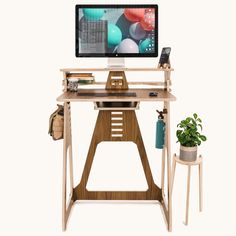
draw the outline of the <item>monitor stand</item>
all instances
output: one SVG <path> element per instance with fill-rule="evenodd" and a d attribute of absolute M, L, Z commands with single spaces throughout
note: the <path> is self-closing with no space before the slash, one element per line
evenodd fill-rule
<path fill-rule="evenodd" d="M 125 68 L 125 59 L 121 57 L 117 58 L 108 58 L 107 68 L 108 67 L 109 68 Z"/>
<path fill-rule="evenodd" d="M 108 58 L 108 63 L 107 67 L 109 70 L 109 74 L 107 80 L 106 86 L 106 90 L 127 90 L 128 88 L 128 84 L 126 79 L 125 70 L 124 72 L 125 66 L 125 59 L 121 57 L 117 58 Z"/>

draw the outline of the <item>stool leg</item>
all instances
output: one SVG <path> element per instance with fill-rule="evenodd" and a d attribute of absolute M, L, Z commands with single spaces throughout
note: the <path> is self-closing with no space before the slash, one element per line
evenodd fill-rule
<path fill-rule="evenodd" d="M 202 161 L 199 165 L 199 211 L 201 212 L 203 208 L 203 201 L 202 203 L 203 199 L 203 195 L 202 182 Z"/>
<path fill-rule="evenodd" d="M 174 179 L 175 175 L 176 163 L 175 156 L 173 157 L 172 166 L 172 174 L 171 189 L 171 194 L 173 190 Z"/>
<path fill-rule="evenodd" d="M 186 213 L 185 224 L 188 225 L 188 220 L 189 208 L 189 204 L 190 188 L 190 181 L 191 171 L 191 167 L 189 164 L 188 168 L 188 172 L 187 185 L 187 192 L 186 207 Z"/>

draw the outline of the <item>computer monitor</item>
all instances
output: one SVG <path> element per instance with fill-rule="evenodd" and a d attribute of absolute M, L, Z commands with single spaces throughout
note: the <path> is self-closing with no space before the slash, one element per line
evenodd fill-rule
<path fill-rule="evenodd" d="M 76 5 L 76 35 L 75 39 L 76 43 L 76 57 L 104 57 L 113 58 L 136 57 L 158 57 L 158 5 Z"/>

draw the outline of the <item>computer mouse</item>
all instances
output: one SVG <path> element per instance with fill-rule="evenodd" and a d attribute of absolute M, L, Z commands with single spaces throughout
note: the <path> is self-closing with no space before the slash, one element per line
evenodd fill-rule
<path fill-rule="evenodd" d="M 155 97 L 159 94 L 156 92 L 151 92 L 150 91 L 149 96 L 154 97 Z"/>

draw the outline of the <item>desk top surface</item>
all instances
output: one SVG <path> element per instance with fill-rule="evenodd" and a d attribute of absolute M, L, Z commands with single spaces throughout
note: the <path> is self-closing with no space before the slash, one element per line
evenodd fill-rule
<path fill-rule="evenodd" d="M 57 101 L 62 102 L 76 102 L 89 101 L 93 102 L 100 101 L 139 101 L 175 101 L 176 99 L 177 98 L 167 91 L 162 89 L 136 89 L 120 90 L 116 90 L 94 89 L 80 89 L 79 88 L 78 93 L 82 94 L 83 93 L 95 93 L 95 96 L 79 96 L 78 97 L 77 92 L 66 92 L 61 95 L 57 98 Z M 113 92 L 118 93 L 116 92 L 124 93 L 122 92 L 132 93 L 136 93 L 136 97 L 127 96 L 96 96 L 96 92 L 99 95 L 99 93 L 111 93 Z M 159 94 L 155 97 L 153 97 L 149 96 L 150 91 L 151 92 L 156 92 Z"/>

